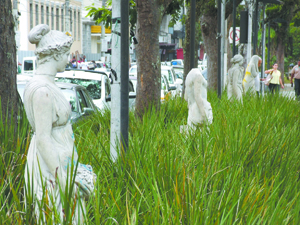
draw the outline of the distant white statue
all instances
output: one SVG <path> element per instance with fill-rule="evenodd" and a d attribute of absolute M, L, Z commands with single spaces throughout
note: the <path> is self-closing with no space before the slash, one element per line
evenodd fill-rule
<path fill-rule="evenodd" d="M 207 100 L 207 82 L 203 76 L 198 68 L 193 68 L 188 74 L 186 78 L 185 85 L 185 99 L 188 103 L 188 110 L 189 108 L 188 117 L 188 126 L 193 128 L 195 125 L 208 124 L 212 124 L 213 116 L 211 104 Z"/>
<path fill-rule="evenodd" d="M 230 69 L 228 70 L 227 85 L 227 93 L 228 99 L 236 98 L 237 99 L 241 101 L 242 101 L 243 88 L 242 84 L 244 75 L 244 67 L 242 66 L 244 61 L 243 55 L 237 54 L 231 60 L 232 65 Z"/>
<path fill-rule="evenodd" d="M 50 30 L 48 25 L 42 24 L 33 28 L 28 35 L 29 40 L 32 44 L 36 44 L 37 68 L 34 76 L 26 85 L 24 93 L 24 103 L 27 116 L 34 132 L 31 141 L 27 157 L 27 162 L 25 174 L 25 180 L 27 188 L 33 189 L 37 218 L 39 218 L 40 210 L 37 202 L 41 201 L 43 197 L 48 198 L 49 208 L 54 205 L 63 223 L 64 211 L 58 183 L 58 178 L 61 188 L 64 193 L 67 181 L 67 171 L 71 169 L 71 163 L 77 163 L 78 157 L 74 143 L 74 136 L 70 122 L 71 108 L 59 87 L 55 84 L 54 80 L 56 73 L 64 71 L 67 63 L 70 49 L 74 39 L 59 31 Z M 77 201 L 73 219 L 73 224 L 84 224 L 83 216 L 85 209 L 84 199 L 93 193 L 96 176 L 93 172 L 91 166 L 85 165 L 79 163 L 75 179 L 75 187 L 73 190 L 73 196 L 74 202 Z M 43 187 L 46 188 L 47 194 L 43 191 Z M 82 199 L 80 205 L 78 199 Z"/>
<path fill-rule="evenodd" d="M 250 93 L 255 94 L 256 92 L 255 79 L 256 81 L 258 74 L 259 76 L 259 68 L 262 62 L 262 59 L 257 55 L 253 55 L 246 69 L 245 76 L 243 80 L 243 85 L 245 93 L 249 91 Z"/>

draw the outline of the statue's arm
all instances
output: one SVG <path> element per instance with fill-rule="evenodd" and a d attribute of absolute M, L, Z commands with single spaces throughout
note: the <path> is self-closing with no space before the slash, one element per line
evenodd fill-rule
<path fill-rule="evenodd" d="M 37 89 L 33 96 L 33 100 L 32 102 L 33 106 L 35 127 L 36 143 L 39 154 L 42 158 L 50 172 L 54 177 L 58 176 L 58 177 L 63 188 L 65 183 L 65 178 L 62 178 L 61 174 L 61 170 L 59 162 L 58 154 L 54 148 L 51 138 L 53 118 L 53 97 L 51 92 L 45 87 Z"/>
<path fill-rule="evenodd" d="M 204 104 L 201 94 L 201 90 L 204 88 L 202 84 L 203 81 L 202 81 L 201 77 L 197 77 L 194 81 L 194 92 L 195 100 L 199 109 L 201 115 L 203 119 L 203 121 L 206 120 L 206 114 L 204 108 Z"/>

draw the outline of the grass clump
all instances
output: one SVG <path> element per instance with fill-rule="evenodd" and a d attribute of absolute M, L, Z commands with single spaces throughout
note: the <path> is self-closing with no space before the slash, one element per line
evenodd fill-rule
<path fill-rule="evenodd" d="M 160 111 L 150 110 L 141 121 L 130 112 L 129 131 L 129 150 L 114 163 L 109 159 L 110 133 L 110 112 L 106 111 L 74 126 L 76 144 L 82 163 L 92 165 L 97 175 L 95 195 L 87 202 L 86 224 L 298 224 L 300 208 L 299 198 L 300 190 L 299 170 L 300 148 L 298 139 L 300 114 L 299 102 L 280 96 L 267 95 L 263 98 L 245 96 L 242 104 L 236 101 L 228 101 L 226 96 L 218 99 L 216 93 L 210 92 L 209 97 L 213 110 L 214 119 L 212 124 L 189 134 L 180 134 L 180 125 L 186 125 L 188 111 L 186 102 L 182 102 L 179 98 L 170 100 L 162 105 Z M 16 202 L 12 202 L 12 214 L 15 208 L 19 209 Z M 0 215 L 7 220 L 7 210 Z"/>

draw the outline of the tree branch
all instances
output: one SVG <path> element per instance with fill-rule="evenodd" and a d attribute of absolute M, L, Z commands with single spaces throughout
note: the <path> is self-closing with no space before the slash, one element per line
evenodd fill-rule
<path fill-rule="evenodd" d="M 229 0 L 226 4 L 225 14 L 225 18 L 226 20 L 231 13 L 232 15 L 233 7 L 233 0 Z M 241 0 L 236 0 L 236 7 L 243 1 Z"/>

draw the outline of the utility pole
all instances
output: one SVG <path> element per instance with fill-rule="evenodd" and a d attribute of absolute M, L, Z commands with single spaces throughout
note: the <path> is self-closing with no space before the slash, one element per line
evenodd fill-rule
<path fill-rule="evenodd" d="M 258 7 L 258 1 L 260 0 L 256 0 L 255 5 L 255 14 L 253 18 L 254 18 L 254 30 L 253 45 L 253 55 L 256 55 L 257 40 L 258 30 L 258 14 L 259 16 Z"/>
<path fill-rule="evenodd" d="M 195 65 L 195 23 L 196 17 L 195 15 L 196 5 L 195 1 L 197 0 L 191 0 L 191 18 L 190 27 L 191 25 L 190 32 L 190 69 L 194 68 L 195 67 L 194 63 Z"/>
<path fill-rule="evenodd" d="M 236 39 L 235 41 L 236 37 L 236 0 L 233 0 L 233 14 L 232 12 L 233 18 L 233 57 L 235 56 L 236 52 Z"/>
<path fill-rule="evenodd" d="M 263 3 L 263 12 L 262 29 L 262 56 L 261 73 L 261 78 L 264 78 L 265 64 L 265 37 L 266 31 L 265 20 L 264 22 L 265 18 L 265 5 L 267 4 Z M 260 81 L 261 85 L 261 92 L 263 96 L 264 94 L 264 84 L 261 82 Z"/>
<path fill-rule="evenodd" d="M 249 1 L 248 6 L 248 35 L 247 52 L 247 65 L 248 65 L 252 56 L 252 34 L 251 36 L 252 32 L 252 18 L 253 12 L 252 3 L 253 2 Z"/>
<path fill-rule="evenodd" d="M 102 22 L 101 25 L 101 60 L 104 61 L 105 61 L 105 52 L 103 46 L 104 41 L 105 43 L 105 29 L 104 22 Z M 106 0 L 102 0 L 102 7 L 105 6 L 106 2 Z"/>
<path fill-rule="evenodd" d="M 120 118 L 121 144 L 122 150 L 127 151 L 128 149 L 128 137 L 129 115 L 129 0 L 122 0 L 121 15 L 121 53 L 120 57 L 121 65 L 121 93 L 120 100 L 121 98 L 120 113 L 121 117 Z"/>
<path fill-rule="evenodd" d="M 110 154 L 112 161 L 116 161 L 119 154 L 118 150 L 120 149 L 121 133 L 120 121 L 121 113 L 120 107 L 121 101 L 120 103 L 121 94 L 120 85 L 121 63 L 120 58 L 121 60 L 121 32 L 120 34 L 121 28 L 121 0 L 112 0 L 112 40 L 111 51 L 112 55 L 111 60 L 111 69 L 115 72 L 116 76 L 112 76 L 113 83 L 111 86 L 111 118 L 110 141 Z"/>
<path fill-rule="evenodd" d="M 221 8 L 222 0 L 218 0 L 217 5 L 217 10 L 218 8 L 217 15 L 217 21 L 218 25 L 217 30 L 218 48 L 218 52 L 222 51 L 221 50 L 221 45 L 222 41 L 221 34 L 221 23 L 222 25 L 221 18 Z M 221 70 L 222 72 L 221 63 L 221 54 L 218 54 L 218 66 L 217 70 L 218 84 L 218 97 L 221 98 L 222 90 L 221 79 L 222 79 L 221 75 L 222 77 Z"/>
<path fill-rule="evenodd" d="M 222 87 L 221 92 L 225 87 L 225 82 L 226 84 L 225 75 L 224 63 L 225 55 L 224 57 L 225 51 L 225 11 L 226 5 L 225 0 L 222 0 L 221 7 L 221 49 L 220 53 L 221 55 L 221 81 Z"/>

